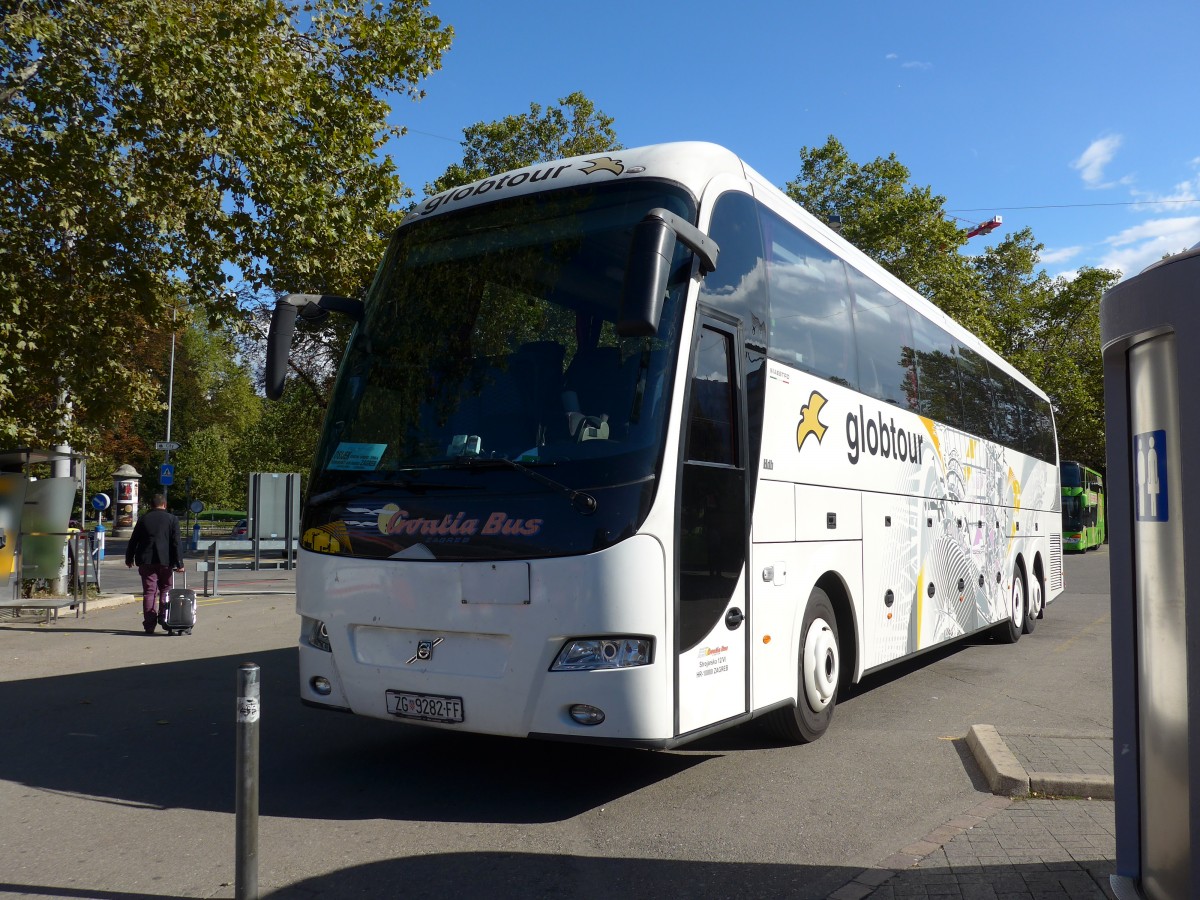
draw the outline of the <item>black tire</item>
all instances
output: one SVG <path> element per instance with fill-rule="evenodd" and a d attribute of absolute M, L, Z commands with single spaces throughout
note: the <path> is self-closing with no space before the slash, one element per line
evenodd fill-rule
<path fill-rule="evenodd" d="M 836 617 L 831 601 L 823 590 L 815 587 L 806 606 L 797 654 L 797 701 L 791 706 L 774 710 L 765 717 L 764 723 L 775 736 L 788 743 L 801 744 L 815 741 L 825 733 L 833 717 L 839 683 L 842 677 L 840 662 L 840 648 Z"/>
<path fill-rule="evenodd" d="M 1028 596 L 1025 585 L 1025 578 L 1021 569 L 1018 565 L 1014 571 L 1013 580 L 1008 599 L 1008 618 L 996 626 L 995 634 L 1000 642 L 1009 644 L 1018 642 L 1024 630 L 1025 623 L 1028 619 L 1027 610 L 1027 600 Z"/>

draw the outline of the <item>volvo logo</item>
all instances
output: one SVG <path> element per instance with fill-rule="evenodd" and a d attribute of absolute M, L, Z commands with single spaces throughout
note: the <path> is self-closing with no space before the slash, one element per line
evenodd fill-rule
<path fill-rule="evenodd" d="M 408 660 L 406 664 L 410 665 L 419 660 L 424 662 L 432 659 L 433 649 L 445 640 L 441 637 L 432 640 L 420 640 L 417 645 L 417 651 L 415 655 Z"/>

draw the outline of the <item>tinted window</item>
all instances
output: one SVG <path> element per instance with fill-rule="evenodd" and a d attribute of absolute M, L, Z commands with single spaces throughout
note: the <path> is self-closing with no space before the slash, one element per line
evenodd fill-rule
<path fill-rule="evenodd" d="M 954 340 L 946 331 L 920 315 L 913 315 L 914 353 L 918 374 L 918 384 L 920 401 L 919 412 L 923 415 L 956 428 L 962 428 L 963 417 Z"/>
<path fill-rule="evenodd" d="M 693 367 L 687 453 L 688 460 L 732 465 L 738 465 L 735 449 L 734 395 L 731 374 L 731 355 L 727 336 L 706 327 L 701 329 Z"/>
<path fill-rule="evenodd" d="M 990 438 L 994 435 L 993 408 L 992 402 L 993 384 L 990 371 L 986 360 L 976 352 L 960 344 L 957 348 L 963 416 L 962 429 L 981 437 Z"/>
<path fill-rule="evenodd" d="M 991 367 L 993 386 L 994 431 L 993 437 L 1000 442 L 1026 453 L 1032 452 L 1026 437 L 1032 434 L 1032 429 L 1027 428 L 1026 402 L 1025 389 L 1012 376 L 996 367 Z"/>
<path fill-rule="evenodd" d="M 703 278 L 700 289 L 701 297 L 709 304 L 733 314 L 741 320 L 747 343 L 764 349 L 766 344 L 767 293 L 765 263 L 755 201 L 748 195 L 730 191 L 718 198 L 708 231 L 720 250 L 718 268 Z"/>
<path fill-rule="evenodd" d="M 844 265 L 838 257 L 769 211 L 763 210 L 763 236 L 767 256 L 771 309 L 769 352 L 771 358 L 847 386 L 857 387 L 857 368 L 849 293 Z"/>
<path fill-rule="evenodd" d="M 708 232 L 720 249 L 719 264 L 716 270 L 706 275 L 701 282 L 700 295 L 704 302 L 730 313 L 740 319 L 745 342 L 744 355 L 748 441 L 747 459 L 757 459 L 760 453 L 765 392 L 765 360 L 768 312 L 766 271 L 756 202 L 748 194 L 728 192 L 717 198 Z M 751 493 L 756 485 L 751 481 Z"/>
<path fill-rule="evenodd" d="M 1049 402 L 1034 395 L 1030 395 L 1035 408 L 1031 418 L 1034 424 L 1036 449 L 1033 454 L 1044 460 L 1053 461 L 1056 457 L 1057 452 L 1054 428 L 1053 411 Z"/>
<path fill-rule="evenodd" d="M 858 378 L 860 390 L 874 397 L 904 408 L 914 410 L 918 408 L 917 381 L 913 358 L 913 341 L 909 307 L 895 296 L 852 267 L 846 266 L 854 298 L 853 320 L 858 352 Z"/>

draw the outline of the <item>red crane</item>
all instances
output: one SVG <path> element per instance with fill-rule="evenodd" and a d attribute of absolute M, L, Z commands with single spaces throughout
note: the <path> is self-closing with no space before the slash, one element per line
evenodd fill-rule
<path fill-rule="evenodd" d="M 978 224 L 967 233 L 967 239 L 981 235 L 987 235 L 997 228 L 1002 224 L 1002 217 L 999 215 L 995 215 L 988 221 Z"/>

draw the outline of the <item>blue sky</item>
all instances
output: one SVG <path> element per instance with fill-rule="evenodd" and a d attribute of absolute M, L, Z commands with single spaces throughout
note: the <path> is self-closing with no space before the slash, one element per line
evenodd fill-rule
<path fill-rule="evenodd" d="M 858 163 L 894 152 L 917 185 L 929 185 L 964 226 L 1002 215 L 1005 224 L 988 238 L 972 238 L 965 252 L 978 252 L 1008 231 L 1028 227 L 1045 247 L 1041 263 L 1051 275 L 1068 275 L 1086 265 L 1119 269 L 1128 277 L 1162 256 L 1200 243 L 1200 116 L 1197 111 L 1199 0 L 1159 2 L 922 2 L 766 0 L 512 3 L 477 0 L 431 0 L 430 9 L 457 32 L 442 68 L 426 81 L 423 101 L 396 100 L 392 121 L 411 131 L 389 147 L 403 181 L 418 193 L 460 157 L 463 128 L 528 111 L 531 101 L 547 106 L 580 89 L 608 115 L 624 147 L 677 140 L 706 140 L 726 145 L 779 187 L 799 173 L 799 150 L 835 135 Z"/>

